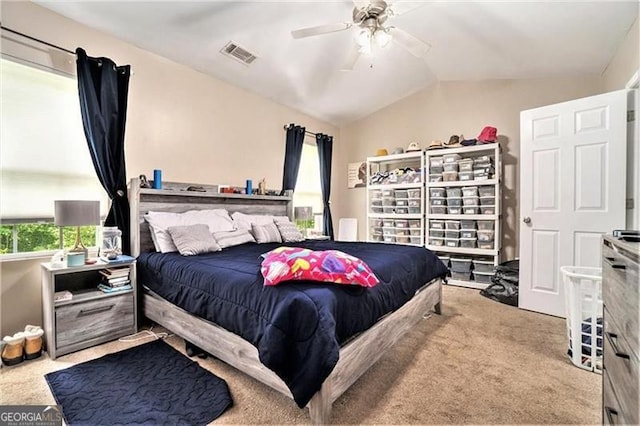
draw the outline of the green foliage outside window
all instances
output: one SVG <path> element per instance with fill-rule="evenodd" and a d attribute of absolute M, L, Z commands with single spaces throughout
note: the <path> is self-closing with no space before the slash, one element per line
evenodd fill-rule
<path fill-rule="evenodd" d="M 300 229 L 313 229 L 315 224 L 315 222 L 313 218 L 312 219 L 304 220 L 295 220 L 296 226 Z"/>
<path fill-rule="evenodd" d="M 17 252 L 23 253 L 30 252 L 54 250 L 60 248 L 59 239 L 59 228 L 51 223 L 33 223 L 29 224 L 0 225 L 0 254 L 14 253 L 13 244 L 13 229 L 15 226 L 17 233 Z M 82 242 L 88 247 L 97 245 L 96 238 L 96 226 L 85 226 L 80 228 Z M 76 238 L 76 227 L 63 227 L 63 248 L 68 249 L 74 246 Z"/>

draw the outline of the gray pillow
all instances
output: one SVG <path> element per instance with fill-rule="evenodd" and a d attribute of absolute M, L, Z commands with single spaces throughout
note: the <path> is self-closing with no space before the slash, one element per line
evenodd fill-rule
<path fill-rule="evenodd" d="M 281 243 L 282 239 L 276 223 L 272 223 L 274 222 L 264 225 L 260 225 L 252 224 L 252 231 L 257 243 L 267 243 L 274 242 Z"/>
<path fill-rule="evenodd" d="M 280 234 L 283 242 L 299 242 L 304 241 L 305 238 L 295 224 L 287 220 L 288 221 L 277 222 L 275 223 Z"/>
<path fill-rule="evenodd" d="M 185 226 L 172 226 L 167 228 L 167 231 L 171 237 L 180 254 L 184 256 L 189 256 L 204 253 L 218 251 L 222 249 L 211 234 L 208 226 L 204 224 L 196 224 Z"/>
<path fill-rule="evenodd" d="M 255 239 L 247 229 L 240 229 L 232 231 L 226 231 L 214 232 L 213 236 L 217 242 L 223 249 L 229 247 L 246 243 L 251 242 L 255 242 Z"/>

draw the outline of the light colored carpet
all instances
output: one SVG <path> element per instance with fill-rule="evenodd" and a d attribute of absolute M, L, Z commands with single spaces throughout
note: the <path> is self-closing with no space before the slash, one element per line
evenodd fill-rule
<path fill-rule="evenodd" d="M 334 403 L 332 418 L 333 423 L 424 424 L 596 424 L 601 422 L 601 376 L 572 366 L 566 357 L 565 320 L 521 310 L 483 298 L 474 290 L 445 286 L 443 293 L 443 314 L 422 321 Z M 284 424 L 309 422 L 308 411 L 299 409 L 292 401 L 218 360 L 194 358 L 199 364 L 228 382 L 235 404 L 214 423 L 222 424 Z M 144 342 L 124 343 L 116 341 L 64 356 L 52 362 L 47 356 L 2 369 L 0 380 L 0 404 L 55 404 L 43 375 L 85 361 Z M 174 336 L 167 342 L 184 352 L 183 340 Z"/>

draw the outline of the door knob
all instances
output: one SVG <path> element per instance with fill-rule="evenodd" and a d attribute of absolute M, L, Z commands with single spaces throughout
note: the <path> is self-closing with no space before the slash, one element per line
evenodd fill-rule
<path fill-rule="evenodd" d="M 524 216 L 523 221 L 526 224 L 530 224 L 531 222 L 531 218 L 529 217 L 525 217 Z"/>

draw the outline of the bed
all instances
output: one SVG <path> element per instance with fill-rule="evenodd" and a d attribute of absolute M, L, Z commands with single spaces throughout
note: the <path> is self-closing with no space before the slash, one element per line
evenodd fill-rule
<path fill-rule="evenodd" d="M 316 424 L 330 423 L 331 404 L 362 375 L 384 352 L 429 311 L 440 313 L 442 265 L 435 256 L 425 254 L 421 248 L 370 243 L 347 243 L 316 241 L 288 244 L 317 250 L 338 249 L 361 258 L 368 263 L 384 283 L 370 289 L 360 287 L 300 282 L 270 288 L 262 286 L 259 255 L 283 244 L 246 244 L 199 256 L 183 257 L 176 253 L 155 253 L 147 224 L 142 217 L 148 211 L 182 212 L 187 210 L 219 208 L 251 214 L 291 215 L 292 205 L 290 196 L 253 196 L 186 191 L 187 184 L 170 184 L 162 190 L 140 189 L 138 179 L 132 179 L 129 192 L 131 208 L 132 254 L 138 257 L 137 276 L 142 288 L 141 309 L 145 316 L 249 375 L 290 397 L 301 407 L 308 406 L 312 422 Z"/>

